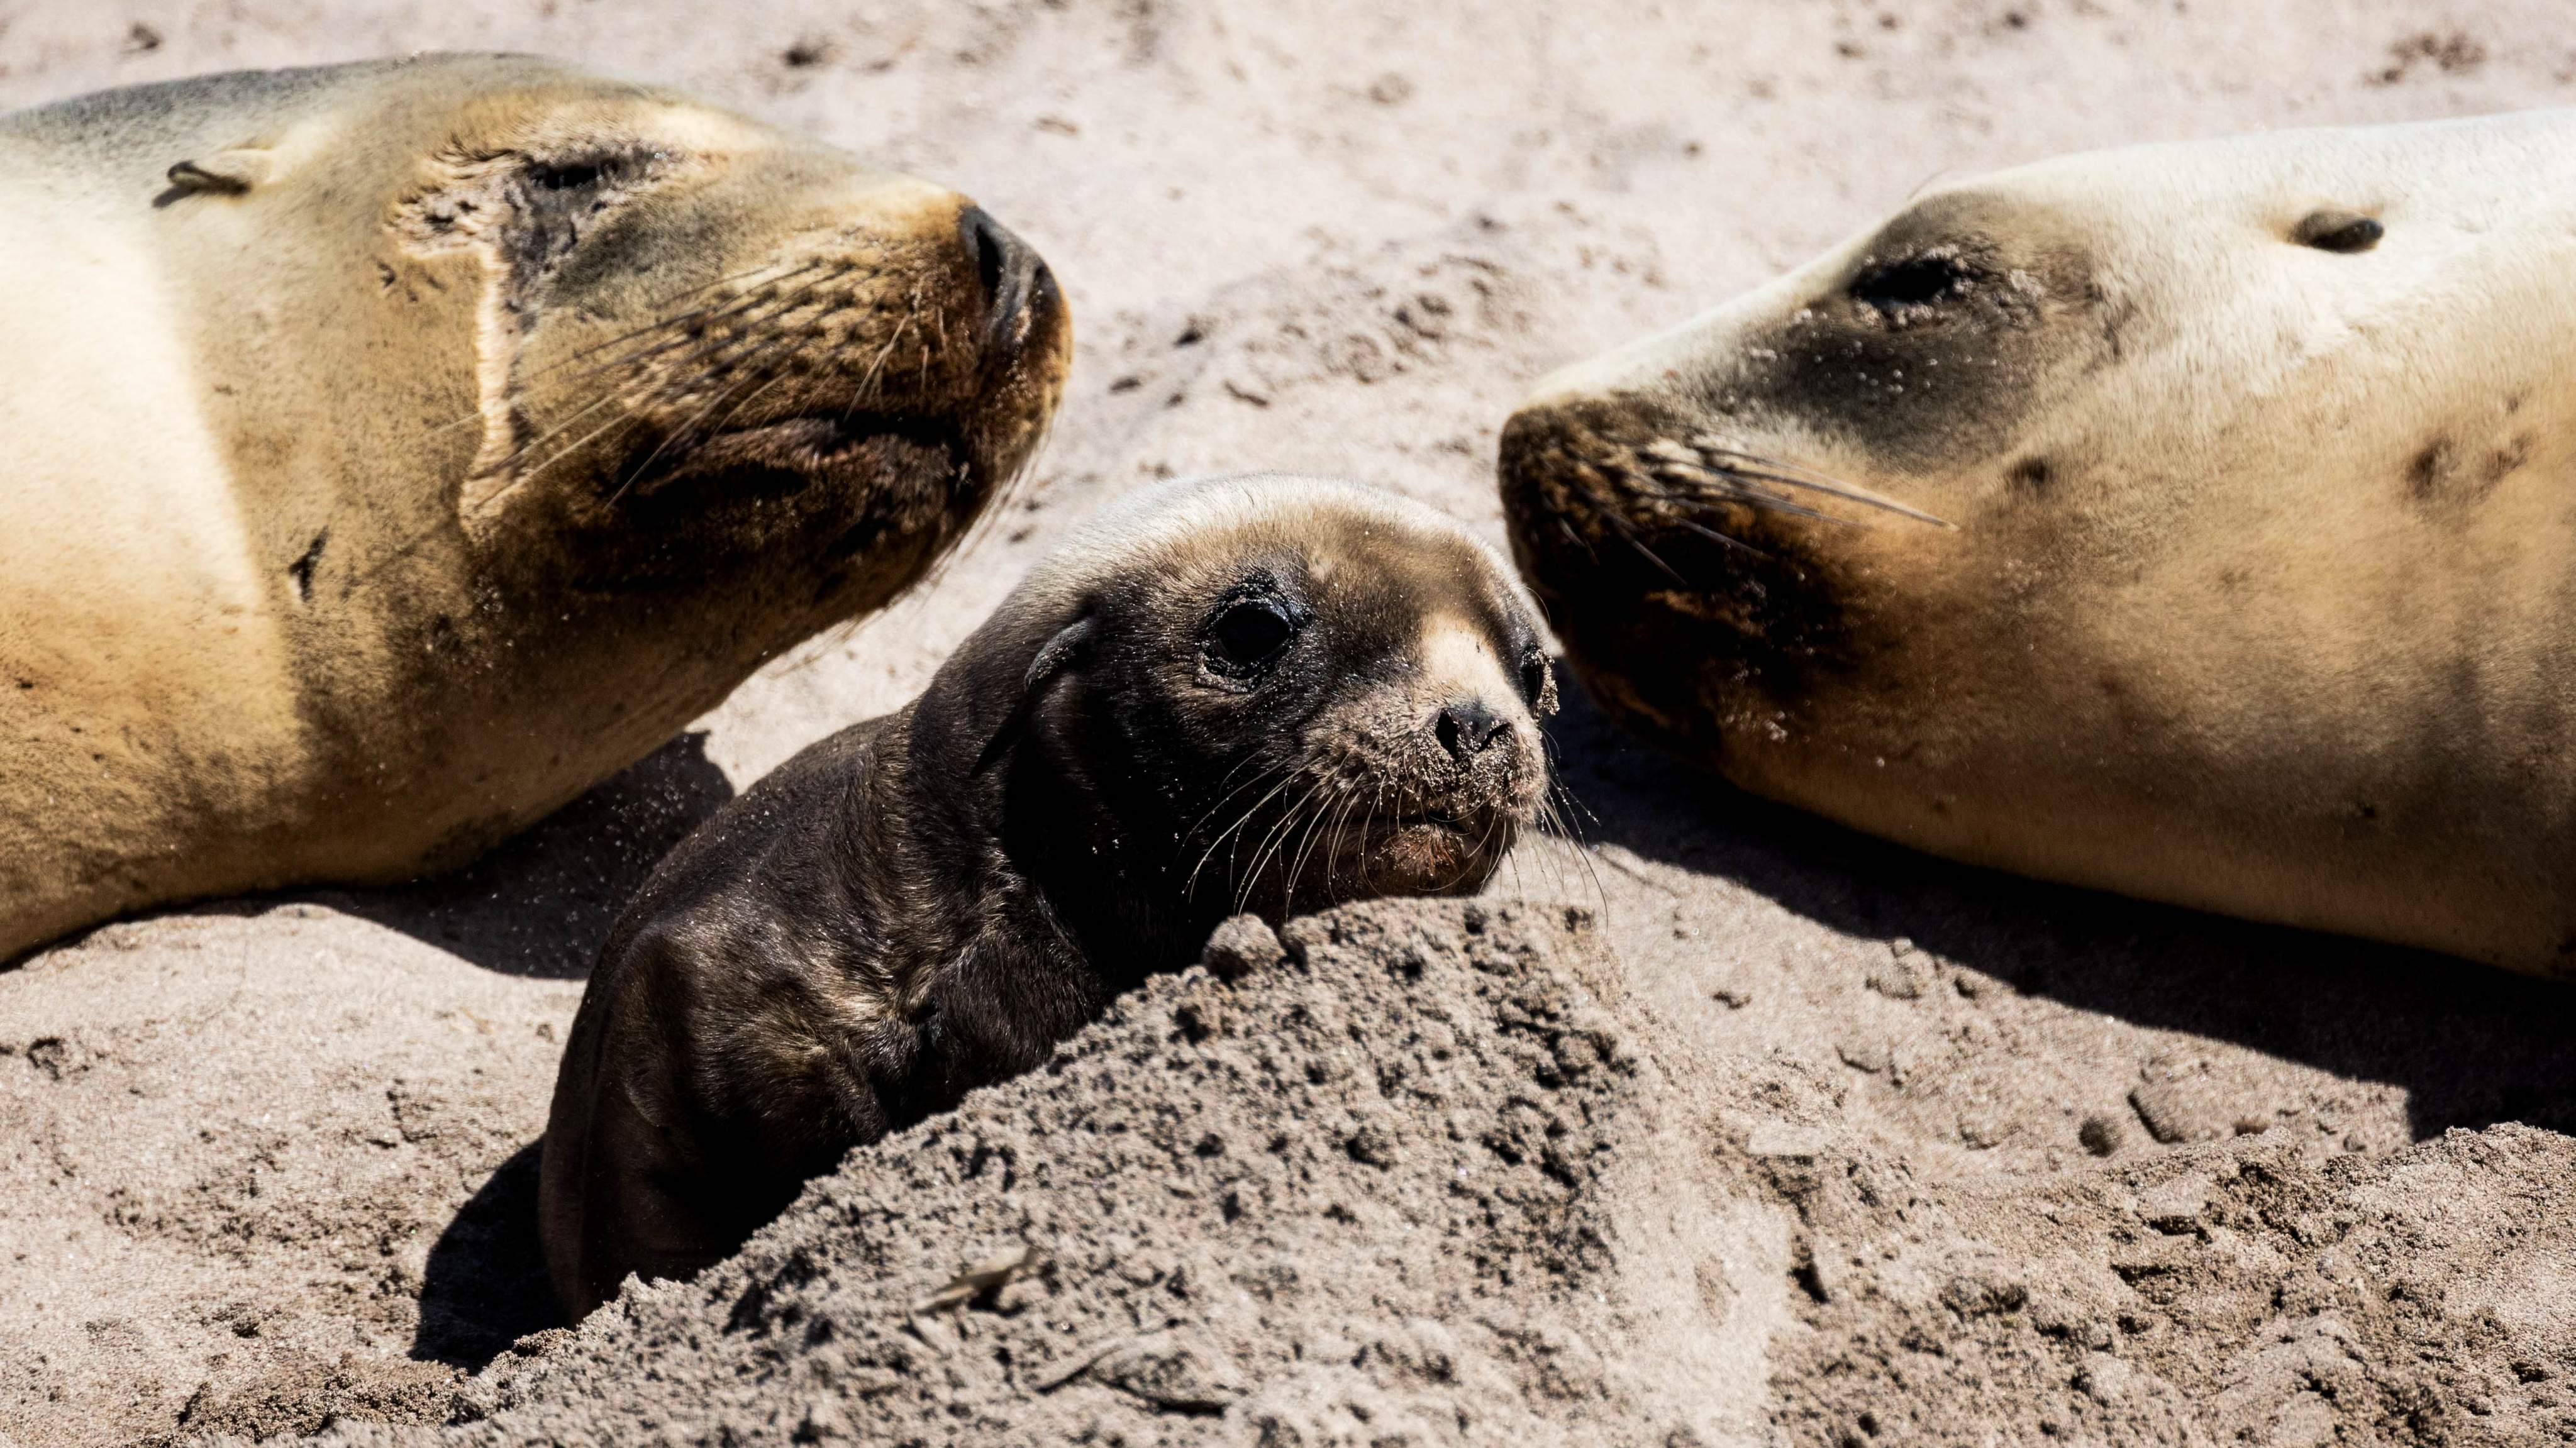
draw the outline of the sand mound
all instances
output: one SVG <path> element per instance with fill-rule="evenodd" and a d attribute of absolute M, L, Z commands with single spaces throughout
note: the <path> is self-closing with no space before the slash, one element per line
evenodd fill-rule
<path fill-rule="evenodd" d="M 531 1361 L 505 1360 L 468 1394 L 492 1415 L 460 1436 L 491 1442 L 627 1441 L 653 1433 L 1006 1443 L 1202 1441 L 1231 1433 L 1283 1442 L 1450 1441 L 1463 1432 L 1625 1443 L 1642 1422 L 1678 1429 L 1713 1408 L 1671 1353 L 1640 1357 L 1640 1330 L 1713 1347 L 1729 1303 L 1693 1285 L 1730 1257 L 1752 1270 L 1738 1202 L 1681 1188 L 1657 1146 L 1670 1087 L 1591 987 L 1609 988 L 1587 914 L 1476 907 L 1360 909 L 1291 924 L 1286 958 L 1233 985 L 1197 971 L 1139 991 L 1029 1078 L 980 1094 L 960 1112 L 857 1153 L 734 1261 L 691 1283 L 634 1291 Z M 1634 1311 L 1641 1291 L 1710 1322 L 1645 1321 Z"/>
<path fill-rule="evenodd" d="M 689 1283 L 635 1288 L 574 1332 L 544 1334 L 435 1406 L 369 1385 L 348 1396 L 351 1415 L 467 1418 L 442 1432 L 345 1426 L 364 1443 L 862 1442 L 1345 1445 L 1479 1443 L 1986 1442 L 2001 1423 L 2065 1442 L 2540 1442 L 2576 1423 L 2576 1140 L 2520 1126 L 2461 1132 L 2382 1158 L 2272 1128 L 2122 1166 L 2084 1157 L 2013 1190 L 1932 1178 L 1841 1126 L 1836 1081 L 1786 1065 L 1695 1052 L 1625 989 L 1587 908 L 1382 903 L 1292 923 L 1282 958 L 1230 983 L 1200 969 L 1141 990 L 1030 1077 L 981 1093 L 958 1112 L 854 1154 L 734 1260 Z"/>

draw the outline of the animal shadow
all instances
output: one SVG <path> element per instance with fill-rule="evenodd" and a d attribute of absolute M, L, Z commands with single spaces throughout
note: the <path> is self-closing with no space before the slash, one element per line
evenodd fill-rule
<path fill-rule="evenodd" d="M 2036 995 L 2138 1024 L 2217 1038 L 2344 1076 L 2402 1086 L 2416 1138 L 2509 1120 L 2576 1133 L 2576 987 L 2523 977 L 2442 955 L 2245 922 L 1951 864 L 1752 797 L 1623 735 L 1579 688 L 1570 687 L 1548 733 L 1588 842 L 1732 880 L 1852 937 L 1901 938 Z"/>
<path fill-rule="evenodd" d="M 306 897 L 397 930 L 492 970 L 522 976 L 573 979 L 586 977 L 614 920 L 660 859 L 695 827 L 734 796 L 724 773 L 705 756 L 705 734 L 688 732 L 460 871 L 386 889 L 318 891 Z"/>
<path fill-rule="evenodd" d="M 514 1153 L 452 1219 L 428 1254 L 420 1303 L 420 1320 L 410 1355 L 415 1359 L 445 1362 L 474 1372 L 526 1335 L 563 1324 L 548 1290 L 537 1229 L 540 1139 Z"/>

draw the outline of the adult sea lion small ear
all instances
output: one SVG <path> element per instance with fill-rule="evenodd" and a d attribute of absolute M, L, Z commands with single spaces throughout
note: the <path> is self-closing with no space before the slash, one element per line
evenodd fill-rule
<path fill-rule="evenodd" d="M 1096 630 L 1094 618 L 1087 612 L 1055 633 L 1038 651 L 1027 668 L 1015 706 L 977 758 L 975 773 L 982 773 L 1007 752 L 1024 728 L 1045 685 L 1075 661 Z"/>
<path fill-rule="evenodd" d="M 243 195 L 269 180 L 275 172 L 275 156 L 265 147 L 235 147 L 200 157 L 180 160 L 168 168 L 166 177 L 171 189 L 155 202 L 163 205 L 182 196 L 206 194 L 233 196 Z"/>

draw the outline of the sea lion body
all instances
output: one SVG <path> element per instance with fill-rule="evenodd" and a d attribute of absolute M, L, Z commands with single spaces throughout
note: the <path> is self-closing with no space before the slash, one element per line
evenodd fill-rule
<path fill-rule="evenodd" d="M 1506 427 L 1500 476 L 1516 554 L 1592 693 L 1629 726 L 1749 789 L 1928 851 L 2006 870 L 2264 920 L 2420 946 L 2548 975 L 2576 959 L 2576 344 L 2576 111 L 2418 125 L 2295 132 L 2071 157 L 1928 192 L 1888 221 L 1778 282 L 1678 329 L 1552 377 Z M 1943 527 L 1869 505 L 1862 492 L 1936 516 Z"/>
<path fill-rule="evenodd" d="M 719 1259 L 845 1152 L 1029 1067 L 1147 973 L 1186 964 L 1222 917 L 1247 908 L 1271 917 L 1369 895 L 1464 892 L 1481 884 L 1538 805 L 1547 776 L 1534 720 L 1554 703 L 1535 620 L 1496 558 L 1436 514 L 1345 483 L 1255 476 L 1157 489 L 1113 509 L 1025 581 L 907 708 L 817 743 L 711 818 L 656 869 L 607 942 L 569 1039 L 544 1143 L 540 1227 L 558 1300 L 578 1317 L 628 1276 L 679 1277 Z"/>
<path fill-rule="evenodd" d="M 141 906 L 310 881 L 383 882 L 463 860 L 653 748 L 770 655 L 821 627 L 875 607 L 924 570 L 1025 457 L 1057 394 L 1067 346 L 1063 309 L 1041 264 L 960 197 L 678 96 L 515 57 L 448 56 L 301 71 L 214 76 L 81 98 L 0 118 L 0 259 L 23 289 L 0 321 L 0 415 L 13 444 L 0 469 L 0 960 L 77 926 Z"/>

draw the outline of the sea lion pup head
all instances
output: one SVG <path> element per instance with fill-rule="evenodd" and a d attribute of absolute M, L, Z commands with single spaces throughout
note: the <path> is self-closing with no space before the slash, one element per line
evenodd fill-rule
<path fill-rule="evenodd" d="M 1493 553 L 1432 510 L 1353 483 L 1258 474 L 1151 488 L 1112 507 L 1028 578 L 927 691 L 918 709 L 916 767 L 969 771 L 1012 856 L 1084 930 L 1191 950 L 1215 918 L 1247 907 L 1273 917 L 1373 895 L 1464 893 L 1481 886 L 1540 805 L 1548 778 L 1536 721 L 1555 707 L 1553 679 L 1534 618 Z"/>
<path fill-rule="evenodd" d="M 1943 854 L 2146 896 L 2502 958 L 2554 946 L 2575 920 L 2547 854 L 2569 840 L 2557 792 L 2497 790 L 2482 825 L 2461 805 L 2465 783 L 2554 748 L 2496 721 L 2564 717 L 2523 681 L 2557 676 L 2567 532 L 2560 501 L 2576 405 L 2576 242 L 2576 112 L 2300 132 L 2079 155 L 1934 189 L 1809 265 L 1685 325 L 1550 377 L 1505 427 L 1499 475 L 1515 554 L 1590 691 L 1622 722 L 1762 793 Z M 2463 867 L 2436 890 L 2425 873 L 2444 852 Z M 2517 834 L 2537 843 L 2500 862 L 2493 841 Z M 2509 914 L 2524 940 L 2504 951 L 2493 923 Z"/>

